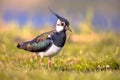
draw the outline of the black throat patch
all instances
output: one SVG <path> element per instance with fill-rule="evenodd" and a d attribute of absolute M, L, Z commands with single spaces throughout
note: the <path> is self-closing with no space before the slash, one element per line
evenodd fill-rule
<path fill-rule="evenodd" d="M 66 35 L 65 31 L 63 31 L 59 32 L 53 33 L 55 34 L 51 36 L 52 39 L 54 44 L 59 47 L 63 47 L 65 43 L 66 39 Z"/>

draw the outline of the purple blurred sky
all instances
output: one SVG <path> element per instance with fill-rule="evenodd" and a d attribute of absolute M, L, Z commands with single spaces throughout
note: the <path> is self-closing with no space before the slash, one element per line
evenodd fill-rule
<path fill-rule="evenodd" d="M 13 14 L 17 14 L 18 21 L 23 21 L 21 22 L 25 23 L 26 17 L 25 15 L 29 16 L 27 15 L 35 14 L 33 19 L 32 20 L 37 24 L 41 22 L 41 23 L 45 21 L 49 22 L 53 20 L 52 24 L 54 21 L 55 23 L 55 19 L 57 19 L 52 16 L 54 15 L 51 15 L 49 9 L 48 11 L 48 7 L 50 7 L 55 11 L 61 15 L 64 16 L 72 22 L 72 25 L 76 25 L 77 24 L 82 20 L 84 19 L 88 9 L 92 9 L 94 12 L 95 17 L 95 21 L 92 22 L 95 23 L 101 22 L 98 24 L 102 24 L 102 26 L 106 26 L 108 22 L 107 20 L 111 19 L 111 23 L 115 24 L 116 25 L 117 23 L 117 26 L 120 25 L 119 23 L 118 25 L 120 18 L 120 0 L 0 0 L 0 14 L 5 14 L 5 19 L 6 17 L 6 16 L 5 12 L 9 12 Z M 7 14 L 7 18 L 9 18 L 8 16 L 11 14 Z M 38 14 L 39 16 L 39 17 L 37 16 Z M 18 14 L 21 13 L 20 15 Z M 41 19 L 40 21 L 38 20 Z M 113 26 L 115 25 L 110 25 Z M 48 18 L 49 16 L 49 20 Z"/>
<path fill-rule="evenodd" d="M 3 10 L 9 9 L 19 11 L 34 11 L 43 10 L 44 7 L 45 9 L 49 6 L 55 9 L 62 10 L 62 9 L 68 11 L 76 11 L 76 12 L 80 10 L 83 10 L 90 7 L 94 8 L 96 10 L 103 12 L 112 12 L 110 13 L 118 12 L 116 13 L 120 12 L 119 7 L 120 9 L 120 0 L 0 0 L 0 10 L 5 11 Z"/>

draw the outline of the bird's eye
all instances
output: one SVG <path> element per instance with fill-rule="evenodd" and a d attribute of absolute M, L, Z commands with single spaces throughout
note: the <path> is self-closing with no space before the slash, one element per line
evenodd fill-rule
<path fill-rule="evenodd" d="M 64 26 L 64 23 L 61 23 L 61 26 Z"/>

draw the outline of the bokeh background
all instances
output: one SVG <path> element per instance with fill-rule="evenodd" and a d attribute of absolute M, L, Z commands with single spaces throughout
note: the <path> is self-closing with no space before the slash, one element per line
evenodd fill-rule
<path fill-rule="evenodd" d="M 95 80 L 120 80 L 120 75 L 119 77 L 120 71 L 120 0 L 0 0 L 0 80 L 29 80 L 37 79 L 35 80 L 42 79 L 55 79 L 59 80 L 63 79 L 68 80 L 90 80 L 88 79 Z M 45 32 L 49 31 L 55 28 L 55 24 L 57 19 L 49 10 L 50 8 L 61 16 L 64 17 L 70 21 L 70 27 L 72 30 L 72 32 L 67 31 L 67 40 L 65 46 L 59 54 L 52 59 L 52 65 L 50 70 L 47 69 L 47 58 L 44 59 L 44 69 L 42 70 L 40 69 L 39 60 L 40 56 L 34 57 L 36 58 L 30 57 L 34 54 L 16 48 L 17 43 L 20 42 L 30 40 L 34 38 L 38 35 Z"/>
<path fill-rule="evenodd" d="M 120 28 L 120 12 L 119 7 L 120 9 L 119 0 L 105 0 L 107 1 L 102 0 L 98 1 L 99 0 L 63 0 L 59 1 L 51 0 L 50 1 L 46 0 L 25 0 L 27 1 L 21 0 L 11 0 L 13 1 L 5 0 L 1 0 L 0 3 L 0 17 L 1 25 L 3 22 L 4 26 L 6 24 L 11 24 L 11 22 L 13 22 L 17 23 L 19 27 L 23 27 L 27 25 L 29 23 L 34 27 L 40 28 L 46 25 L 46 24 L 50 25 L 54 25 L 52 24 L 55 23 L 56 19 L 50 12 L 48 9 L 48 7 L 52 8 L 55 12 L 59 13 L 61 16 L 65 17 L 70 21 L 71 25 L 73 28 L 80 27 L 80 24 L 85 21 L 90 23 L 95 29 L 99 31 L 99 30 L 103 30 L 107 31 L 112 30 L 110 31 L 115 31 L 119 32 Z"/>

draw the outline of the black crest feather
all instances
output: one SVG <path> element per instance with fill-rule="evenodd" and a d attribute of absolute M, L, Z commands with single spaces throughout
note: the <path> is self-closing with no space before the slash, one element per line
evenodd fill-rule
<path fill-rule="evenodd" d="M 53 12 L 53 10 L 49 8 L 49 9 L 52 13 L 53 14 L 59 19 L 64 22 L 65 22 L 65 24 L 69 26 L 69 24 L 70 24 L 68 20 L 58 15 L 57 13 Z"/>

